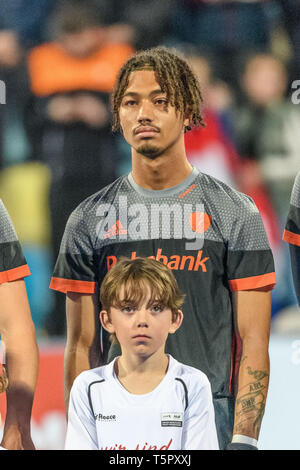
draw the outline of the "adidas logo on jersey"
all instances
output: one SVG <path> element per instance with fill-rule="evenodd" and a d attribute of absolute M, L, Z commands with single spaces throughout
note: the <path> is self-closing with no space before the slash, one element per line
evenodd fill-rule
<path fill-rule="evenodd" d="M 121 220 L 117 220 L 115 224 L 110 228 L 104 236 L 105 239 L 109 238 L 114 237 L 117 235 L 124 235 L 128 233 L 129 232 L 125 229 L 120 221 Z"/>

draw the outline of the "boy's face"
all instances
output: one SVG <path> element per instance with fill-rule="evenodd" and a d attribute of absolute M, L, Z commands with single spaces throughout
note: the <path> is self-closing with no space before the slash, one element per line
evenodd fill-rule
<path fill-rule="evenodd" d="M 189 119 L 184 119 L 168 101 L 166 95 L 161 89 L 156 79 L 154 71 L 148 70 L 141 70 L 130 73 L 128 86 L 124 94 L 119 111 L 120 123 L 125 140 L 129 143 L 135 153 L 138 153 L 152 159 L 156 158 L 171 149 L 175 152 L 178 145 L 180 146 L 184 141 L 184 126 L 189 125 Z"/>
<path fill-rule="evenodd" d="M 160 350 L 164 351 L 165 343 L 169 334 L 173 334 L 181 326 L 183 315 L 180 310 L 177 317 L 174 321 L 171 310 L 163 305 L 158 301 L 151 299 L 150 288 L 139 306 L 130 301 L 123 301 L 123 289 L 121 289 L 120 300 L 122 304 L 121 308 L 111 307 L 109 314 L 105 311 L 101 311 L 100 318 L 103 327 L 110 333 L 116 335 L 122 350 L 122 355 L 125 352 L 138 356 L 147 357 Z"/>

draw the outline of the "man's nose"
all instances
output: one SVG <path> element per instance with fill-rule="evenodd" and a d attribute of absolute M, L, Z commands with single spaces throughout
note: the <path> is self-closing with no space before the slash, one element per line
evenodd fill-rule
<path fill-rule="evenodd" d="M 153 112 L 151 104 L 148 100 L 143 100 L 140 105 L 138 116 L 138 121 L 141 123 L 143 123 L 143 121 L 147 122 L 151 122 L 153 118 Z"/>

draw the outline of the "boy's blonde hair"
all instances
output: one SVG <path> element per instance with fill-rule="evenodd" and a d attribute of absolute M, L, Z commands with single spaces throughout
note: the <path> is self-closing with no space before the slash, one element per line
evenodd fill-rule
<path fill-rule="evenodd" d="M 100 294 L 100 300 L 102 307 L 109 314 L 111 307 L 120 308 L 125 304 L 129 302 L 138 305 L 143 301 L 148 292 L 147 287 L 150 289 L 151 301 L 158 301 L 171 310 L 173 321 L 177 318 L 178 312 L 184 301 L 184 294 L 180 291 L 175 277 L 171 270 L 161 262 L 150 258 L 137 258 L 133 259 L 122 258 L 119 262 L 108 271 L 101 285 Z M 109 339 L 114 343 L 118 342 L 115 334 L 112 334 Z M 123 290 L 122 300 L 120 297 L 122 288 Z"/>

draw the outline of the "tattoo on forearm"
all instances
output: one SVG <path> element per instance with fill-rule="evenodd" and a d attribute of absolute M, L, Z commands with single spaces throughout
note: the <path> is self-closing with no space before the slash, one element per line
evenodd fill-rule
<path fill-rule="evenodd" d="M 251 381 L 242 388 L 239 391 L 236 402 L 235 421 L 235 427 L 234 432 L 239 433 L 245 432 L 251 427 L 254 433 L 258 434 L 263 416 L 264 414 L 267 391 L 268 379 L 269 374 L 265 371 L 261 370 L 254 370 L 248 365 L 247 370 Z"/>

